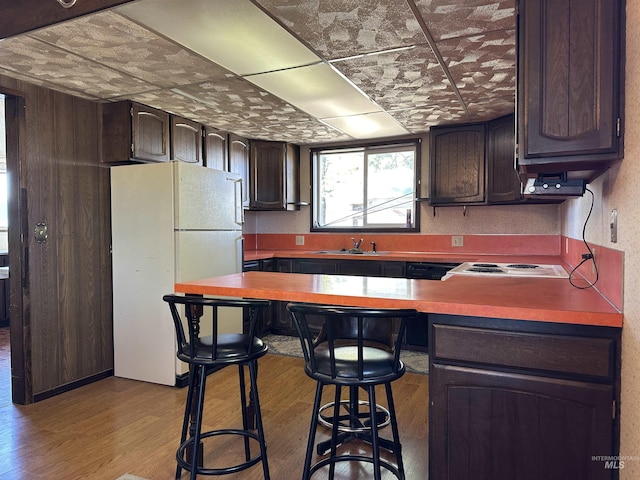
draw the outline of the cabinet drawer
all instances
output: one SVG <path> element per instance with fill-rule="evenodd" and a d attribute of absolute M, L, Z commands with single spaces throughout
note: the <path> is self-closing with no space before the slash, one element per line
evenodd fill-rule
<path fill-rule="evenodd" d="M 431 355 L 433 361 L 449 359 L 453 361 L 468 362 L 507 367 L 557 372 L 613 379 L 614 371 L 614 357 L 615 341 L 611 339 L 545 334 L 515 332 L 434 324 Z"/>

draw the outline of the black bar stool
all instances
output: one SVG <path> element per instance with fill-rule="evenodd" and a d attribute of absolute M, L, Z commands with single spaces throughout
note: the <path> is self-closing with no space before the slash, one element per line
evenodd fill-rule
<path fill-rule="evenodd" d="M 405 366 L 399 357 L 407 319 L 417 317 L 417 311 L 412 309 L 375 309 L 290 303 L 286 307 L 291 313 L 300 338 L 305 361 L 305 373 L 317 382 L 313 411 L 302 478 L 308 480 L 323 467 L 329 466 L 329 480 L 334 477 L 336 462 L 365 462 L 373 464 L 374 480 L 380 480 L 383 467 L 401 480 L 405 480 L 398 429 L 391 387 L 391 382 L 401 377 L 405 371 Z M 379 412 L 377 408 L 369 408 L 368 428 L 364 432 L 356 428 L 346 432 L 340 414 L 342 386 L 349 389 L 350 403 L 354 403 L 354 390 L 365 389 L 368 395 L 367 405 L 376 406 L 375 388 L 378 384 L 385 386 L 388 413 L 392 434 L 392 440 L 383 439 L 379 435 Z M 327 385 L 334 385 L 335 393 L 328 456 L 311 465 L 319 419 L 323 389 Z M 361 439 L 371 444 L 372 456 L 344 453 L 338 455 L 338 445 L 353 439 Z M 315 337 L 309 326 L 309 316 L 316 322 L 319 317 L 323 319 L 321 334 Z M 380 458 L 380 447 L 386 448 L 395 454 L 396 466 Z M 391 329 L 395 318 L 401 320 L 396 332 Z M 351 418 L 357 426 L 361 420 L 357 415 Z"/>
<path fill-rule="evenodd" d="M 257 359 L 267 354 L 267 346 L 255 335 L 258 310 L 271 304 L 268 300 L 213 299 L 194 296 L 165 295 L 162 299 L 169 304 L 177 335 L 177 358 L 189 364 L 189 383 L 180 444 L 176 454 L 177 464 L 176 479 L 180 478 L 183 469 L 189 471 L 191 480 L 195 480 L 197 475 L 222 475 L 240 472 L 261 461 L 265 480 L 269 480 L 266 446 L 257 387 Z M 207 375 L 230 365 L 237 365 L 239 369 L 240 397 L 242 404 L 242 429 L 221 429 L 201 432 Z M 245 462 L 233 466 L 221 468 L 205 468 L 202 464 L 202 439 L 222 435 L 237 435 L 244 438 Z M 241 334 L 218 334 L 218 312 L 219 307 L 247 308 L 249 312 L 249 331 Z M 250 407 L 246 405 L 244 366 L 249 367 L 250 385 Z M 200 326 L 205 320 L 211 323 L 212 335 L 200 336 Z M 252 457 L 250 447 L 253 440 L 258 443 L 260 453 Z M 251 430 L 248 409 L 254 414 L 257 433 Z M 178 306 L 183 306 L 185 321 L 181 318 Z M 188 328 L 188 337 L 185 333 L 185 324 Z"/>

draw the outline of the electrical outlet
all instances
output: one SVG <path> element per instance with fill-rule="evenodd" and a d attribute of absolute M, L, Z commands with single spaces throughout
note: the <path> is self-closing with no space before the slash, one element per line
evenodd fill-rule
<path fill-rule="evenodd" d="M 464 237 L 462 236 L 453 236 L 451 237 L 452 241 L 452 246 L 457 247 L 462 247 L 464 244 Z"/>
<path fill-rule="evenodd" d="M 304 236 L 299 235 L 301 236 L 295 236 L 295 244 L 298 245 L 304 245 Z"/>

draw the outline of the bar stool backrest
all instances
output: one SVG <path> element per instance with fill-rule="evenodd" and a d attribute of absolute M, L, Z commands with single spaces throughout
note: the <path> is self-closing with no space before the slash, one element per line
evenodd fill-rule
<path fill-rule="evenodd" d="M 256 336 L 258 309 L 270 306 L 270 301 L 253 299 L 225 299 L 175 295 L 164 295 L 163 300 L 169 304 L 177 339 L 177 355 L 179 359 L 188 363 L 203 364 L 229 363 L 250 357 L 263 347 L 262 343 Z M 219 333 L 219 307 L 247 308 L 249 315 L 249 330 L 242 333 Z M 210 326 L 211 334 L 201 335 L 201 330 L 206 321 Z M 184 316 L 184 322 L 181 316 L 181 311 Z"/>
<path fill-rule="evenodd" d="M 399 357 L 407 319 L 417 317 L 417 311 L 412 309 L 374 309 L 295 303 L 288 303 L 287 308 L 291 313 L 300 338 L 307 372 L 312 377 L 329 377 L 333 380 L 372 380 L 384 370 L 373 368 L 367 359 L 385 359 L 392 375 L 397 375 L 404 367 Z M 320 316 L 323 320 L 321 330 L 317 336 L 311 331 L 309 319 L 312 315 L 314 319 Z M 394 328 L 394 319 L 400 319 L 399 327 Z M 356 369 L 343 368 L 347 362 Z M 337 348 L 342 350 L 336 356 Z"/>

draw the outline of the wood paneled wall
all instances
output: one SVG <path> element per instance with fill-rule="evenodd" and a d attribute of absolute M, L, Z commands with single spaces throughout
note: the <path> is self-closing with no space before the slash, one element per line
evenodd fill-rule
<path fill-rule="evenodd" d="M 0 76 L 0 91 L 18 92 L 24 99 L 24 117 L 19 123 L 18 168 L 11 173 L 18 173 L 22 198 L 23 232 L 28 250 L 15 251 L 16 237 L 20 219 L 10 217 L 10 257 L 15 261 L 17 254 L 27 259 L 22 279 L 12 278 L 12 289 L 22 287 L 22 318 L 25 348 L 26 377 L 30 377 L 32 398 L 27 394 L 26 402 L 47 397 L 81 382 L 110 373 L 113 367 L 110 237 L 110 196 L 109 169 L 99 163 L 98 136 L 100 106 L 96 103 Z M 38 243 L 33 234 L 36 223 L 46 223 L 48 231 L 46 242 Z M 20 195 L 14 195 L 9 202 L 17 202 Z M 12 315 L 12 329 L 18 326 Z"/>

